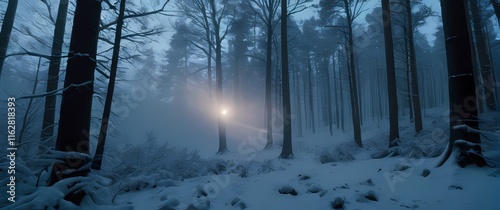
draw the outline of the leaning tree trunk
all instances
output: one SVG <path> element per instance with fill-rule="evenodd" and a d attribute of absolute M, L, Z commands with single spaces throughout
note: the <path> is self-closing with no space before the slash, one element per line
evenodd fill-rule
<path fill-rule="evenodd" d="M 59 77 L 62 51 L 62 46 L 64 42 L 64 38 L 66 23 L 69 0 L 60 0 L 59 5 L 58 12 L 54 32 L 54 36 L 52 46 L 52 53 L 51 55 L 48 73 L 46 92 L 51 92 L 57 90 L 59 81 Z M 57 98 L 56 95 L 48 95 L 45 100 L 45 105 L 43 119 L 42 129 L 40 139 L 39 153 L 45 150 L 49 147 L 50 143 L 49 139 L 52 138 L 54 130 L 56 103 Z"/>
<path fill-rule="evenodd" d="M 283 111 L 283 124 L 284 128 L 283 133 L 283 145 L 281 153 L 280 158 L 286 159 L 293 158 L 292 145 L 292 131 L 290 97 L 289 73 L 288 70 L 288 49 L 287 26 L 287 0 L 282 0 L 281 5 L 281 39 L 282 63 L 281 61 L 282 69 L 282 83 L 283 105 L 282 103 Z"/>
<path fill-rule="evenodd" d="M 68 152 L 67 156 L 61 160 L 54 163 L 48 185 L 52 185 L 60 180 L 67 178 L 87 175 L 89 171 L 88 165 L 89 143 L 89 134 L 91 117 L 94 73 L 100 20 L 101 6 L 101 1 L 77 0 L 74 19 L 65 79 L 64 86 L 65 90 L 62 96 L 58 133 L 55 149 L 62 152 Z M 79 205 L 84 195 L 83 191 L 69 193 L 65 198 Z"/>
<path fill-rule="evenodd" d="M 102 165 L 103 156 L 107 133 L 108 129 L 112 103 L 115 86 L 116 77 L 119 59 L 120 46 L 122 34 L 122 30 L 124 21 L 124 15 L 126 0 L 120 0 L 120 6 L 119 15 L 117 20 L 117 24 L 115 32 L 115 37 L 113 51 L 111 67 L 110 71 L 108 87 L 101 124 L 100 129 L 96 151 L 93 159 L 91 168 L 96 170 L 100 170 Z"/>
<path fill-rule="evenodd" d="M 389 0 L 382 0 L 382 4 L 384 29 L 385 51 L 387 73 L 388 91 L 389 115 L 390 126 L 389 141 L 389 147 L 397 146 L 397 141 L 399 137 L 398 118 L 398 111 L 396 77 L 394 57 L 393 41 L 391 19 L 391 13 L 389 4 Z"/>
<path fill-rule="evenodd" d="M 14 21 L 18 3 L 18 0 L 9 0 L 8 3 L 7 8 L 5 12 L 1 30 L 0 33 L 0 77 L 1 79 L 1 75 L 6 54 Z"/>
<path fill-rule="evenodd" d="M 456 126 L 467 126 L 474 129 L 478 129 L 479 125 L 477 117 L 477 108 L 475 87 L 470 42 L 469 44 L 470 37 L 467 25 L 468 20 L 466 15 L 465 0 L 441 0 L 441 4 L 443 24 L 445 39 L 448 69 L 449 84 L 450 127 L 450 137 L 448 146 L 444 157 L 437 166 L 442 166 L 452 153 L 452 149 L 456 140 L 463 140 L 475 146 L 471 147 L 467 144 L 461 148 L 459 156 L 457 160 L 459 165 L 463 167 L 469 164 L 473 163 L 483 167 L 486 163 L 481 153 L 480 136 L 478 132 L 467 132 L 468 129 L 461 129 Z"/>

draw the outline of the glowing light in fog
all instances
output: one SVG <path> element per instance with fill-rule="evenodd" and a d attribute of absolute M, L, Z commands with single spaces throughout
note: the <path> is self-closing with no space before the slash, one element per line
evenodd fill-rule
<path fill-rule="evenodd" d="M 225 109 L 224 108 L 221 112 L 221 114 L 225 116 L 226 115 L 228 114 L 228 111 Z"/>

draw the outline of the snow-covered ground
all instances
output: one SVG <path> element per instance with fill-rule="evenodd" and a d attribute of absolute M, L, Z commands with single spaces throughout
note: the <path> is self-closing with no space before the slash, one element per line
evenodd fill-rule
<path fill-rule="evenodd" d="M 388 150 L 387 124 L 378 125 L 374 122 L 365 124 L 363 130 L 364 148 L 357 148 L 352 139 L 351 134 L 337 131 L 331 137 L 323 127 L 321 132 L 315 135 L 307 133 L 302 137 L 293 137 L 294 158 L 286 160 L 277 158 L 281 149 L 279 139 L 271 149 L 250 153 L 235 149 L 228 153 L 211 157 L 206 160 L 214 165 L 205 175 L 189 178 L 185 178 L 169 174 L 143 174 L 112 182 L 107 178 L 98 178 L 106 173 L 93 174 L 88 182 L 95 183 L 91 191 L 96 193 L 92 196 L 87 196 L 83 202 L 81 209 L 231 209 L 254 209 L 258 210 L 275 209 L 312 209 L 331 209 L 335 206 L 345 209 L 445 209 L 464 210 L 473 209 L 500 210 L 500 172 L 499 168 L 469 166 L 461 169 L 454 161 L 454 155 L 442 167 L 436 168 L 441 153 L 446 145 L 445 137 L 448 133 L 448 123 L 439 115 L 442 111 L 428 111 L 423 131 L 415 136 L 412 125 L 402 118 L 399 147 Z M 44 206 L 58 206 L 64 209 L 77 207 L 60 199 L 61 194 L 57 187 L 40 187 L 30 195 L 19 195 L 15 205 L 7 206 L 6 209 L 44 209 Z M 491 165 L 496 165 L 500 159 L 499 150 L 499 115 L 483 116 L 483 129 L 487 132 L 483 135 L 484 153 Z"/>

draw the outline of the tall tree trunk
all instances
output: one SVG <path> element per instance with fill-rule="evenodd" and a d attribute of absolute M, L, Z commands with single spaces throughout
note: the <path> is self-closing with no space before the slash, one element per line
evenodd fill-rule
<path fill-rule="evenodd" d="M 451 154 L 455 140 L 464 140 L 475 145 L 474 147 L 461 149 L 458 159 L 458 164 L 463 167 L 474 162 L 479 166 L 483 166 L 485 162 L 481 154 L 480 137 L 479 133 L 473 132 L 467 132 L 467 129 L 457 129 L 457 126 L 464 125 L 478 130 L 479 124 L 477 117 L 477 110 L 475 86 L 472 62 L 469 31 L 467 27 L 468 20 L 466 14 L 466 0 L 441 0 L 441 4 L 443 24 L 445 39 L 448 68 L 449 88 L 449 94 L 450 98 L 449 107 L 451 111 L 450 116 L 450 137 L 448 146 L 444 157 L 437 166 L 441 166 L 448 159 Z"/>
<path fill-rule="evenodd" d="M 59 77 L 61 62 L 62 46 L 64 42 L 64 38 L 66 23 L 69 0 L 60 0 L 59 5 L 58 12 L 54 32 L 54 36 L 52 46 L 52 50 L 48 73 L 46 92 L 51 92 L 57 90 L 59 81 Z M 40 140 L 39 152 L 45 151 L 49 147 L 50 143 L 49 139 L 52 138 L 54 130 L 56 103 L 57 97 L 54 95 L 48 95 L 45 100 L 45 104 L 42 129 Z"/>
<path fill-rule="evenodd" d="M 215 13 L 216 9 L 215 0 L 210 0 L 212 23 L 214 25 L 215 39 L 216 67 L 216 86 L 217 104 L 219 108 L 223 108 L 220 106 L 224 105 L 222 83 L 222 39 L 220 35 L 220 28 L 221 26 Z M 226 133 L 225 119 L 220 115 L 218 116 L 219 144 L 219 148 L 217 154 L 221 154 L 227 152 Z"/>
<path fill-rule="evenodd" d="M 93 159 L 91 168 L 97 170 L 101 169 L 104 150 L 109 123 L 110 114 L 114 91 L 119 58 L 120 47 L 122 32 L 124 15 L 126 0 L 120 0 L 120 7 L 115 34 L 114 46 L 113 50 L 112 61 L 109 78 L 108 88 L 103 113 L 98 140 L 96 151 Z"/>
<path fill-rule="evenodd" d="M 332 109 L 331 92 L 331 88 L 329 71 L 328 67 L 329 62 L 328 55 L 327 57 L 325 52 L 324 59 L 325 64 L 324 68 L 326 85 L 326 96 L 327 104 L 326 102 L 327 108 L 326 106 L 328 122 L 330 134 L 332 137 L 333 133 L 333 124 Z"/>
<path fill-rule="evenodd" d="M 406 0 L 407 7 L 408 7 L 407 11 L 407 15 L 409 20 L 408 31 L 410 58 L 411 80 L 411 85 L 412 91 L 411 89 L 413 108 L 414 112 L 415 126 L 415 132 L 419 132 L 423 129 L 422 120 L 421 106 L 420 97 L 418 79 L 418 73 L 417 68 L 416 55 L 414 41 L 413 19 L 412 17 L 410 0 Z"/>
<path fill-rule="evenodd" d="M 306 77 L 305 73 L 303 71 L 303 80 L 302 84 L 303 92 L 303 107 L 305 126 L 306 130 L 309 129 L 309 123 L 308 125 L 309 120 L 308 115 L 308 104 L 307 87 L 307 82 L 305 77 Z"/>
<path fill-rule="evenodd" d="M 378 117 L 379 121 L 383 118 L 384 114 L 384 112 L 382 104 L 381 86 L 382 85 L 380 81 L 380 75 L 377 75 L 377 88 L 378 104 Z"/>
<path fill-rule="evenodd" d="M 311 120 L 312 132 L 314 133 L 316 132 L 315 127 L 315 119 L 314 106 L 313 95 L 312 76 L 312 68 L 310 58 L 310 52 L 308 52 L 308 75 L 309 93 L 309 111 Z"/>
<path fill-rule="evenodd" d="M 384 29 L 385 51 L 386 59 L 388 90 L 389 114 L 390 127 L 389 142 L 389 147 L 397 146 L 397 141 L 399 137 L 398 118 L 397 88 L 396 83 L 396 76 L 394 58 L 393 39 L 392 35 L 391 14 L 389 3 L 389 0 L 382 0 L 382 4 Z"/>
<path fill-rule="evenodd" d="M 89 154 L 89 135 L 92 105 L 93 86 L 94 74 L 99 28 L 101 8 L 101 1 L 77 0 L 76 5 L 70 46 L 70 50 L 64 85 L 66 89 L 63 93 L 61 105 L 58 133 L 55 149 L 64 152 L 74 152 L 83 154 L 74 158 L 74 154 L 68 153 L 68 156 L 59 162 L 54 163 L 49 183 L 50 186 L 62 179 L 79 176 L 86 176 L 90 170 L 87 167 L 88 160 L 82 156 Z M 83 191 L 65 196 L 65 199 L 69 200 L 79 205 L 84 195 Z"/>
<path fill-rule="evenodd" d="M 211 99 L 212 97 L 212 80 L 213 82 L 212 75 L 212 54 L 213 56 L 212 44 L 209 44 L 208 49 L 207 67 L 208 81 L 208 86 L 210 94 Z M 210 37 L 210 35 L 207 36 Z"/>
<path fill-rule="evenodd" d="M 344 100 L 343 93 L 342 78 L 342 74 L 340 66 L 339 68 L 339 82 L 340 100 L 340 104 L 341 122 L 341 126 L 342 132 L 344 132 L 345 124 L 344 125 L 345 120 L 344 115 Z M 340 61 L 339 64 L 340 65 Z M 340 56 L 339 57 L 340 59 Z M 347 68 L 346 69 L 347 71 Z"/>
<path fill-rule="evenodd" d="M 408 34 L 407 29 L 406 27 L 403 27 L 404 31 L 404 42 L 405 54 L 406 72 L 407 92 L 407 97 L 406 101 L 408 102 L 409 114 L 410 123 L 414 122 L 413 114 L 412 97 L 411 82 L 411 78 L 410 74 L 411 70 L 411 65 L 409 59 L 410 53 L 408 47 L 409 38 Z"/>
<path fill-rule="evenodd" d="M 18 0 L 9 0 L 8 3 L 7 8 L 5 12 L 1 30 L 0 33 L 0 79 L 4 63 L 7 50 L 13 25 L 14 24 L 15 16 L 17 10 Z"/>
<path fill-rule="evenodd" d="M 280 158 L 286 159 L 293 158 L 292 145 L 292 130 L 291 117 L 290 94 L 289 78 L 288 63 L 288 47 L 287 24 L 287 16 L 288 18 L 287 9 L 287 0 L 281 0 L 281 41 L 282 63 L 281 61 L 282 69 L 282 80 L 283 110 L 283 122 L 284 126 L 283 135 L 283 147 L 280 156 Z"/>
<path fill-rule="evenodd" d="M 269 148 L 272 146 L 273 140 L 272 117 L 272 39 L 273 34 L 272 21 L 272 17 L 268 17 L 267 30 L 266 56 L 266 68 L 265 91 L 265 100 L 266 116 L 267 136 L 267 140 L 265 148 Z M 273 8 L 272 4 L 275 1 L 270 1 L 271 6 L 269 8 Z"/>
<path fill-rule="evenodd" d="M 348 63 L 349 71 L 349 78 L 351 102 L 351 111 L 353 127 L 354 137 L 355 142 L 358 147 L 362 147 L 361 130 L 359 112 L 358 93 L 356 79 L 355 60 L 354 55 L 353 32 L 351 14 L 350 14 L 347 2 L 348 1 L 344 0 L 346 2 L 345 4 L 348 22 L 347 27 L 348 25 L 348 40 L 349 46 L 348 50 L 349 65 Z"/>
<path fill-rule="evenodd" d="M 493 76 L 492 71 L 491 64 L 488 53 L 488 47 L 486 44 L 486 40 L 487 36 L 485 36 L 482 25 L 478 2 L 477 0 L 470 0 L 470 4 L 473 24 L 473 29 L 475 36 L 475 41 L 482 79 L 482 84 L 484 93 L 484 98 L 486 105 L 490 111 L 495 111 L 496 109 L 495 95 L 493 83 Z M 481 100 L 483 99 L 481 96 Z"/>
<path fill-rule="evenodd" d="M 337 129 L 340 129 L 340 122 L 339 115 L 340 117 L 339 108 L 338 94 L 337 77 L 335 71 L 335 56 L 333 56 L 332 59 L 333 61 L 332 66 L 333 72 L 332 70 L 333 76 L 334 96 L 335 104 L 335 113 L 336 125 Z M 336 70 L 340 71 L 340 67 Z"/>
<path fill-rule="evenodd" d="M 297 121 L 297 125 L 298 129 L 297 134 L 300 138 L 301 137 L 303 136 L 302 131 L 302 118 L 301 105 L 300 88 L 300 84 L 299 77 L 298 68 L 296 63 L 294 63 L 294 78 L 296 82 L 296 83 L 294 86 L 296 97 Z"/>

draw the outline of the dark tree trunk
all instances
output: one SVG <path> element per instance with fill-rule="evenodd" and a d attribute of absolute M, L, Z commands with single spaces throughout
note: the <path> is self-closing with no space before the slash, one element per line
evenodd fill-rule
<path fill-rule="evenodd" d="M 407 92 L 407 98 L 406 100 L 408 104 L 409 111 L 409 115 L 410 123 L 412 123 L 414 122 L 413 113 L 411 89 L 411 79 L 410 72 L 411 70 L 409 58 L 410 55 L 408 47 L 408 43 L 407 39 L 409 39 L 406 27 L 404 27 L 404 40 L 405 54 L 406 72 Z"/>
<path fill-rule="evenodd" d="M 215 39 L 215 50 L 216 56 L 215 60 L 216 64 L 215 68 L 216 72 L 216 91 L 217 103 L 219 110 L 224 104 L 223 96 L 222 75 L 222 38 L 220 35 L 220 31 L 221 27 L 220 22 L 216 16 L 216 6 L 214 0 L 210 0 L 211 12 L 212 10 L 211 16 L 212 24 L 214 25 Z M 220 114 L 218 117 L 219 145 L 219 148 L 217 154 L 221 154 L 229 151 L 228 150 L 226 140 L 226 132 L 225 119 Z"/>
<path fill-rule="evenodd" d="M 308 52 L 308 75 L 309 93 L 309 111 L 311 120 L 312 132 L 315 133 L 315 119 L 314 106 L 313 95 L 312 76 L 312 68 L 310 58 L 310 52 Z"/>
<path fill-rule="evenodd" d="M 417 132 L 421 131 L 423 127 L 422 122 L 421 106 L 419 88 L 418 77 L 416 57 L 414 41 L 414 37 L 413 22 L 411 11 L 410 0 L 405 0 L 408 7 L 407 13 L 409 20 L 409 34 L 408 32 L 409 38 L 410 64 L 411 74 L 411 89 L 413 108 L 414 112 L 415 126 L 415 131 Z"/>
<path fill-rule="evenodd" d="M 281 0 L 281 41 L 282 63 L 281 61 L 282 69 L 282 82 L 283 112 L 283 123 L 284 127 L 283 134 L 283 147 L 280 156 L 280 158 L 286 159 L 293 158 L 292 145 L 292 132 L 291 117 L 290 94 L 289 78 L 288 63 L 288 53 L 287 18 L 287 0 Z"/>
<path fill-rule="evenodd" d="M 382 4 L 384 29 L 385 51 L 386 59 L 388 90 L 389 116 L 390 126 L 389 143 L 389 147 L 397 146 L 397 141 L 399 137 L 398 118 L 397 88 L 396 83 L 396 78 L 394 58 L 393 40 L 392 36 L 391 13 L 389 4 L 389 0 L 382 0 Z"/>
<path fill-rule="evenodd" d="M 487 36 L 485 36 L 482 25 L 478 2 L 477 0 L 470 0 L 470 4 L 473 24 L 472 24 L 475 37 L 475 41 L 480 70 L 482 78 L 482 84 L 484 93 L 484 99 L 486 103 L 487 108 L 491 111 L 495 111 L 496 109 L 495 95 L 493 83 L 493 77 L 490 59 L 489 58 L 488 50 L 489 46 L 486 45 L 486 40 Z"/>
<path fill-rule="evenodd" d="M 331 137 L 333 134 L 333 123 L 332 110 L 331 91 L 330 76 L 328 67 L 329 65 L 328 56 L 324 55 L 324 60 L 325 64 L 324 68 L 326 85 L 326 96 L 325 100 L 327 100 L 327 104 L 326 102 L 327 108 L 326 107 L 327 113 L 327 114 L 329 129 Z"/>
<path fill-rule="evenodd" d="M 341 118 L 341 128 L 342 132 L 344 132 L 345 126 L 344 121 L 345 123 L 344 114 L 344 99 L 343 94 L 342 77 L 342 73 L 340 67 L 339 70 L 339 82 L 340 100 L 340 108 Z M 347 71 L 347 68 L 346 69 Z"/>
<path fill-rule="evenodd" d="M 0 79 L 6 54 L 10 38 L 11 33 L 13 26 L 15 18 L 15 15 L 17 10 L 18 0 L 9 0 L 8 3 L 7 8 L 5 12 L 1 30 L 0 33 Z"/>
<path fill-rule="evenodd" d="M 490 0 L 495 12 L 495 14 L 497 18 L 498 23 L 500 24 L 500 0 Z"/>
<path fill-rule="evenodd" d="M 333 62 L 332 66 L 333 72 L 332 70 L 333 76 L 334 96 L 335 104 L 335 113 L 336 113 L 335 117 L 336 121 L 336 125 L 337 129 L 340 129 L 340 122 L 339 115 L 340 117 L 339 108 L 338 94 L 337 77 L 335 71 L 335 57 L 332 57 Z M 336 69 L 339 71 L 340 71 L 340 68 Z"/>
<path fill-rule="evenodd" d="M 349 74 L 348 72 L 349 78 L 350 93 L 351 101 L 351 109 L 352 121 L 353 125 L 354 139 L 356 143 L 359 147 L 362 147 L 361 132 L 359 112 L 357 89 L 356 78 L 356 74 L 354 62 L 354 49 L 353 40 L 352 27 L 349 27 L 349 51 L 348 56 L 350 60 L 348 65 L 349 69 Z"/>
<path fill-rule="evenodd" d="M 350 14 L 349 4 L 347 0 L 344 0 L 344 5 L 347 18 L 348 36 L 348 51 L 349 65 L 348 63 L 349 69 L 349 79 L 351 103 L 351 111 L 353 127 L 354 139 L 358 147 L 362 147 L 361 128 L 360 122 L 358 92 L 357 88 L 355 62 L 354 55 L 353 30 L 352 25 L 353 27 L 353 21 L 352 14 Z"/>
<path fill-rule="evenodd" d="M 463 167 L 474 162 L 479 166 L 483 166 L 485 162 L 481 154 L 480 135 L 475 132 L 467 132 L 466 129 L 456 129 L 457 125 L 464 125 L 478 130 L 479 125 L 477 117 L 477 110 L 475 85 L 472 62 L 469 31 L 467 27 L 468 20 L 466 14 L 466 0 L 441 0 L 442 16 L 445 39 L 448 69 L 450 105 L 450 137 L 448 147 L 443 158 L 437 166 L 441 166 L 448 159 L 452 152 L 453 145 L 456 140 L 464 140 L 476 146 L 469 148 L 461 149 L 458 159 L 458 164 Z"/>
<path fill-rule="evenodd" d="M 122 33 L 124 15 L 126 0 L 120 0 L 120 8 L 115 35 L 114 45 L 112 58 L 112 62 L 110 71 L 108 87 L 104 108 L 100 129 L 96 151 L 93 159 L 91 168 L 97 170 L 101 169 L 104 150 L 108 128 L 114 91 L 117 71 L 119 59 L 120 46 Z"/>
<path fill-rule="evenodd" d="M 213 82 L 212 75 L 212 47 L 209 43 L 208 49 L 209 47 L 208 52 L 207 66 L 208 82 L 208 86 L 210 94 L 210 97 L 212 97 L 212 80 Z"/>
<path fill-rule="evenodd" d="M 267 32 L 266 55 L 266 67 L 265 90 L 265 98 L 266 118 L 267 136 L 267 140 L 265 148 L 271 148 L 273 140 L 272 117 L 272 41 L 273 31 L 272 22 L 272 18 L 273 17 L 269 16 L 267 26 Z M 274 1 L 270 1 L 270 5 L 269 10 L 275 7 L 272 5 Z"/>
<path fill-rule="evenodd" d="M 302 120 L 301 103 L 300 90 L 300 86 L 299 75 L 297 65 L 298 64 L 294 63 L 294 74 L 295 84 L 294 86 L 296 97 L 297 123 L 298 131 L 297 129 L 297 134 L 300 138 L 301 137 L 303 136 L 302 129 Z"/>
<path fill-rule="evenodd" d="M 52 52 L 49 67 L 48 74 L 46 92 L 51 92 L 57 90 L 59 81 L 60 65 L 61 61 L 62 47 L 64 40 L 64 38 L 68 6 L 68 0 L 60 0 L 59 5 L 58 12 L 54 32 L 54 36 L 52 46 Z M 39 152 L 45 151 L 51 144 L 49 140 L 53 136 L 55 119 L 56 101 L 57 97 L 54 95 L 48 95 L 45 100 L 45 104 L 42 129 L 40 140 Z"/>
<path fill-rule="evenodd" d="M 101 6 L 101 1 L 77 0 L 76 5 L 70 46 L 70 50 L 64 85 L 66 89 L 63 93 L 61 105 L 58 133 L 55 149 L 64 152 L 77 152 L 72 154 L 68 153 L 67 157 L 60 162 L 54 163 L 49 183 L 51 185 L 65 178 L 80 176 L 85 176 L 89 173 L 88 163 L 89 159 L 82 157 L 89 154 L 89 135 L 91 115 L 94 73 L 100 20 Z M 65 196 L 65 199 L 73 202 L 79 204 L 84 195 L 82 191 Z M 82 156 L 76 156 L 74 155 L 81 152 Z"/>
<path fill-rule="evenodd" d="M 307 84 L 305 72 L 303 72 L 303 80 L 302 84 L 303 98 L 303 107 L 305 126 L 306 129 L 309 129 L 309 123 L 308 125 L 309 120 L 308 115 L 308 103 L 307 88 Z"/>

